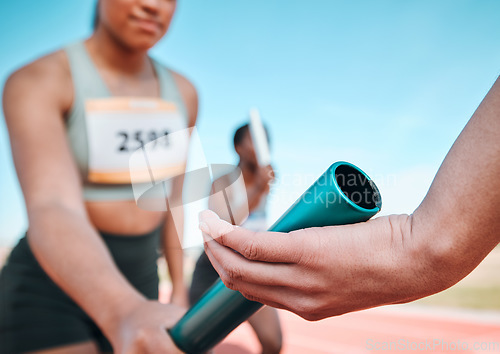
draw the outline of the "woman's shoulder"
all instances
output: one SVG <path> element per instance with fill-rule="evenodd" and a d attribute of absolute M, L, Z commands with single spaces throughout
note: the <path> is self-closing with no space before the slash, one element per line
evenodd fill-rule
<path fill-rule="evenodd" d="M 189 126 L 194 126 L 196 122 L 196 118 L 198 109 L 198 96 L 197 91 L 194 85 L 184 76 L 174 71 L 171 72 L 176 82 L 178 88 L 184 100 L 187 109 L 189 113 Z"/>
<path fill-rule="evenodd" d="M 53 80 L 65 79 L 70 78 L 70 73 L 68 60 L 64 50 L 59 50 L 43 56 L 23 66 L 15 71 L 9 76 L 9 80 L 26 80 L 34 82 L 37 81 L 41 81 L 50 79 Z"/>
<path fill-rule="evenodd" d="M 183 75 L 179 73 L 176 71 L 166 68 L 172 75 L 174 78 L 181 92 L 185 92 L 192 95 L 196 95 L 197 93 L 196 89 L 192 82 L 187 78 Z"/>
<path fill-rule="evenodd" d="M 162 69 L 160 70 L 165 70 L 170 73 L 175 81 L 177 87 L 183 99 L 189 114 L 189 126 L 193 126 L 195 125 L 198 108 L 198 96 L 196 88 L 190 80 L 183 75 L 173 70 L 162 64 L 157 61 Z"/>
<path fill-rule="evenodd" d="M 37 59 L 23 66 L 12 73 L 8 78 L 5 84 L 4 93 L 8 95 L 10 91 L 19 92 L 24 94 L 32 92 L 42 93 L 54 95 L 60 94 L 62 99 L 71 98 L 72 92 L 71 74 L 67 57 L 63 50 L 58 50 Z"/>

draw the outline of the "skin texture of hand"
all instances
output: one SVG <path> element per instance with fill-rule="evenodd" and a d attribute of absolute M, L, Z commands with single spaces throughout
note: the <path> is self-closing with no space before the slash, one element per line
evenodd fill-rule
<path fill-rule="evenodd" d="M 184 314 L 185 310 L 173 305 L 168 305 L 162 304 L 156 301 L 144 301 L 133 308 L 125 318 L 120 323 L 115 333 L 110 339 L 113 345 L 114 353 L 122 354 L 175 353 L 182 353 L 174 344 L 166 330 L 174 325 L 181 317 Z"/>
<path fill-rule="evenodd" d="M 410 299 L 415 291 L 419 291 L 415 283 L 419 273 L 432 271 L 431 264 L 420 263 L 417 268 L 413 262 L 405 261 L 406 256 L 417 255 L 417 246 L 400 238 L 383 237 L 390 234 L 391 224 L 409 230 L 411 218 L 407 215 L 381 218 L 365 223 L 340 227 L 313 228 L 287 233 L 265 232 L 253 232 L 239 227 L 235 227 L 220 219 L 212 211 L 203 211 L 200 216 L 200 227 L 204 234 L 206 253 L 226 286 L 241 293 L 250 300 L 257 301 L 273 307 L 287 309 L 309 320 L 316 320 L 348 312 Z M 403 270 L 397 278 L 391 281 L 391 277 L 395 277 L 397 268 Z M 359 264 L 359 259 L 367 261 Z"/>
<path fill-rule="evenodd" d="M 200 213 L 200 228 L 204 233 L 206 253 L 226 286 L 240 292 L 247 298 L 275 307 L 287 309 L 309 320 L 314 320 L 381 305 L 408 302 L 439 292 L 455 284 L 473 270 L 500 241 L 500 219 L 497 214 L 500 209 L 500 95 L 500 78 L 495 83 L 453 145 L 442 164 L 423 202 L 411 215 L 395 215 L 382 217 L 358 224 L 305 229 L 288 233 L 260 232 L 255 233 L 222 221 L 211 210 Z"/>

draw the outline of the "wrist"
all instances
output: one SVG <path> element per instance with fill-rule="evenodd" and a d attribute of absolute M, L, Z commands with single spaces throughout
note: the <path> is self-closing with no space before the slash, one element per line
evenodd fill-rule
<path fill-rule="evenodd" d="M 187 287 L 183 281 L 177 281 L 172 283 L 172 293 L 177 294 L 187 294 Z"/>
<path fill-rule="evenodd" d="M 354 245 L 353 254 L 366 252 L 366 262 L 361 262 L 354 256 L 352 266 L 356 270 L 356 277 L 363 279 L 370 279 L 370 282 L 360 282 L 356 287 L 354 293 L 360 292 L 355 298 L 364 298 L 362 305 L 369 307 L 412 301 L 411 295 L 422 292 L 423 276 L 427 275 L 427 266 L 423 260 L 421 245 L 416 239 L 412 227 L 412 220 L 410 215 L 390 215 L 371 220 L 359 226 L 362 228 L 367 227 L 359 234 L 363 234 L 365 243 L 359 249 L 358 240 L 354 239 Z M 368 298 L 363 294 L 372 294 Z"/>
<path fill-rule="evenodd" d="M 406 221 L 401 224 L 402 236 L 402 251 L 397 263 L 402 274 L 406 275 L 401 283 L 405 287 L 400 290 L 403 302 L 413 301 L 436 293 L 445 289 L 454 284 L 453 276 L 448 272 L 456 267 L 450 263 L 449 255 L 452 248 L 444 232 L 439 232 L 437 227 L 427 222 L 421 222 L 425 219 L 418 213 L 414 213 L 409 216 L 405 215 Z"/>
<path fill-rule="evenodd" d="M 99 326 L 105 335 L 109 338 L 111 342 L 114 342 L 116 337 L 119 336 L 120 330 L 124 322 L 126 322 L 128 317 L 135 311 L 135 309 L 149 301 L 141 294 L 135 291 L 128 294 L 124 294 L 113 301 L 113 306 L 107 307 L 106 311 L 102 312 L 100 319 L 96 321 Z"/>

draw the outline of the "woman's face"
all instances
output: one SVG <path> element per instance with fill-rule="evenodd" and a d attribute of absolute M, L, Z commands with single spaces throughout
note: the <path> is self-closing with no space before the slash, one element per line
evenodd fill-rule
<path fill-rule="evenodd" d="M 249 131 L 247 130 L 243 138 L 239 144 L 235 148 L 237 153 L 242 161 L 249 163 L 253 165 L 257 165 L 257 159 L 255 150 L 251 136 Z"/>
<path fill-rule="evenodd" d="M 137 50 L 146 50 L 154 46 L 163 36 L 166 32 L 169 26 L 176 8 L 176 0 L 100 0 L 98 6 L 99 20 L 98 27 L 102 26 L 112 34 L 116 39 L 129 48 Z"/>

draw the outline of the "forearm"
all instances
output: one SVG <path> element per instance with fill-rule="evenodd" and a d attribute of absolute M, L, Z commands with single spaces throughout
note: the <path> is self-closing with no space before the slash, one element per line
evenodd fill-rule
<path fill-rule="evenodd" d="M 168 271 L 172 282 L 173 292 L 181 291 L 180 292 L 185 291 L 184 275 L 183 268 L 183 253 L 182 244 L 184 225 L 184 213 L 183 208 L 179 209 L 176 209 L 174 217 L 171 212 L 167 212 L 167 219 L 164 231 L 163 230 L 164 236 L 164 253 L 168 267 Z"/>
<path fill-rule="evenodd" d="M 28 240 L 35 256 L 43 268 L 55 283 L 71 297 L 97 324 L 108 336 L 114 335 L 120 320 L 138 303 L 144 300 L 143 296 L 131 286 L 117 268 L 103 242 L 82 213 L 57 206 L 47 206 L 29 212 L 30 228 L 28 232 Z"/>
<path fill-rule="evenodd" d="M 382 305 L 411 301 L 438 291 L 439 285 L 432 279 L 436 271 L 433 258 L 424 257 L 422 243 L 416 242 L 412 229 L 414 220 L 412 215 L 391 215 L 374 219 L 367 222 L 352 225 L 321 228 L 313 228 L 310 232 L 317 235 L 316 253 L 321 254 L 320 264 L 330 267 L 333 272 L 317 273 L 326 278 L 314 279 L 319 284 L 336 284 L 337 290 L 334 294 L 342 299 L 342 305 L 337 307 L 338 312 L 329 314 L 339 314 Z M 331 294 L 327 293 L 324 299 L 325 303 L 331 304 L 332 300 Z M 310 238 L 312 234 L 304 235 Z M 310 239 L 313 243 L 315 238 Z"/>
<path fill-rule="evenodd" d="M 413 289 L 407 298 L 402 297 L 401 301 L 417 299 L 443 290 L 457 283 L 474 269 L 500 241 L 500 219 L 497 214 L 500 207 L 500 122 L 500 82 L 498 79 L 457 139 L 444 160 L 436 176 L 428 193 L 421 204 L 410 217 L 410 227 L 404 232 L 391 232 L 392 238 L 397 240 L 401 234 L 405 247 L 391 249 L 401 256 L 398 261 L 402 265 L 394 264 L 395 279 L 399 279 L 407 273 L 414 277 L 413 285 L 403 279 L 403 284 Z"/>
<path fill-rule="evenodd" d="M 356 225 L 340 227 L 343 232 L 338 234 L 338 239 L 333 241 L 336 248 L 344 251 L 337 256 L 343 261 L 339 266 L 351 272 L 351 279 L 363 279 L 363 281 L 345 283 L 346 287 L 355 298 L 363 299 L 362 304 L 353 299 L 352 307 L 339 313 L 388 304 L 410 302 L 442 291 L 457 283 L 473 270 L 499 242 L 498 233 L 488 234 L 484 232 L 484 228 L 479 226 L 483 231 L 476 232 L 473 227 L 468 227 L 468 222 L 458 218 L 467 218 L 460 214 L 452 216 L 454 221 L 441 219 L 450 210 L 440 211 L 424 200 L 421 206 L 411 215 L 393 215 L 379 218 Z M 346 293 L 346 299 L 352 298 Z M 344 306 L 349 306 L 349 299 Z M 347 228 L 352 228 L 350 233 Z M 456 223 L 450 226 L 450 222 Z"/>
<path fill-rule="evenodd" d="M 439 292 L 457 283 L 474 269 L 500 241 L 500 220 L 497 215 L 500 205 L 500 122 L 500 83 L 497 82 L 483 101 L 448 153 L 439 170 L 428 193 L 421 204 L 410 217 L 398 216 L 384 217 L 365 223 L 370 229 L 358 233 L 360 239 L 356 241 L 344 239 L 342 247 L 349 245 L 358 249 L 357 243 L 363 248 L 369 246 L 361 238 L 365 237 L 382 244 L 384 248 L 377 248 L 375 244 L 370 246 L 379 250 L 378 258 L 392 255 L 393 260 L 386 265 L 386 270 L 377 266 L 378 262 L 368 259 L 378 255 L 366 250 L 357 249 L 358 255 L 353 252 L 351 260 L 359 265 L 352 264 L 350 269 L 368 270 L 372 268 L 374 277 L 382 277 L 371 291 L 375 294 L 386 282 L 389 293 L 378 298 L 371 296 L 374 303 L 384 304 L 384 296 L 388 301 L 407 302 Z M 395 297 L 391 300 L 390 290 Z M 360 258 L 359 254 L 370 256 Z M 358 274 L 361 279 L 364 274 Z"/>
<path fill-rule="evenodd" d="M 500 80 L 497 81 L 476 111 L 456 141 L 444 160 L 426 197 L 414 213 L 414 236 L 427 246 L 426 253 L 435 259 L 441 269 L 443 286 L 450 286 L 464 277 L 478 265 L 481 261 L 500 241 L 500 219 L 497 214 L 500 206 L 500 136 Z"/>

